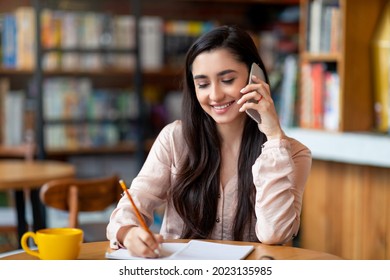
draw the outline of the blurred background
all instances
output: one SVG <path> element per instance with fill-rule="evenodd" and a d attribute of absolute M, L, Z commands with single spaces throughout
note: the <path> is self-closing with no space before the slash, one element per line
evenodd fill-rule
<path fill-rule="evenodd" d="M 137 174 L 157 134 L 168 123 L 181 117 L 181 83 L 185 52 L 198 36 L 219 25 L 234 24 L 246 29 L 254 39 L 269 74 L 273 99 L 286 134 L 303 142 L 313 151 L 313 166 L 305 191 L 300 234 L 292 245 L 331 253 L 347 259 L 390 259 L 390 184 L 389 89 L 390 13 L 388 0 L 208 0 L 164 0 L 158 1 L 114 0 L 16 0 L 0 2 L 0 160 L 26 158 L 19 148 L 32 140 L 36 146 L 34 160 L 59 160 L 75 165 L 77 178 L 95 178 L 116 173 L 129 183 Z M 1 225 L 16 225 L 14 190 L 0 187 L 0 252 L 19 248 L 16 231 L 1 232 Z M 67 212 L 46 208 L 47 227 L 66 226 Z M 105 211 L 89 214 L 81 213 L 80 220 L 107 223 L 112 207 Z M 26 212 L 28 224 L 32 224 L 31 202 L 26 198 Z M 161 208 L 156 213 L 153 229 L 157 231 L 161 222 Z"/>

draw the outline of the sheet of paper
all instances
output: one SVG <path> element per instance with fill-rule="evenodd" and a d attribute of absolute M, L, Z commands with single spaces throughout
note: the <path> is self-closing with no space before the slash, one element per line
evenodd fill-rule
<path fill-rule="evenodd" d="M 192 240 L 187 243 L 163 243 L 162 246 L 160 259 L 189 260 L 201 260 L 205 259 L 210 260 L 236 260 L 243 259 L 254 250 L 254 246 L 248 245 L 243 246 L 241 245 L 234 245 L 217 243 L 197 240 Z M 142 259 L 144 258 L 135 257 L 130 255 L 127 249 L 119 249 L 111 252 L 106 252 L 106 258 L 111 259 Z"/>
<path fill-rule="evenodd" d="M 179 252 L 181 250 L 186 246 L 187 246 L 187 243 L 163 243 L 160 251 L 161 255 L 160 257 L 161 259 L 165 259 L 170 257 L 175 253 Z M 106 252 L 106 258 L 111 259 L 122 259 L 120 260 L 132 259 L 136 260 L 137 259 L 144 259 L 146 258 L 136 257 L 131 255 L 127 249 L 120 248 L 122 249 L 115 250 L 108 252 Z"/>

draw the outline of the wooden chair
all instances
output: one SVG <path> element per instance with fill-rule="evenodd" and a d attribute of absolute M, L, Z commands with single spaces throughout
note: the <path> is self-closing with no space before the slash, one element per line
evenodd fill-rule
<path fill-rule="evenodd" d="M 105 233 L 105 228 L 108 222 L 99 223 L 79 224 L 79 214 L 82 212 L 91 212 L 102 211 L 119 201 L 122 192 L 117 175 L 106 176 L 108 177 L 83 179 L 78 178 L 72 179 L 61 179 L 53 180 L 43 185 L 40 191 L 40 198 L 44 205 L 60 210 L 69 212 L 68 227 L 81 228 L 84 230 L 84 238 L 86 242 L 106 240 Z"/>

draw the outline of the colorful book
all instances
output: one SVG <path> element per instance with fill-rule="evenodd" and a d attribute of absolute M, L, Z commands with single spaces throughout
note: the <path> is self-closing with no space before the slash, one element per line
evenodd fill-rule
<path fill-rule="evenodd" d="M 133 16 L 125 15 L 117 15 L 112 18 L 113 24 L 113 45 L 115 48 L 124 49 L 126 48 L 131 49 L 135 49 L 135 19 Z M 111 55 L 116 58 L 114 60 L 115 62 L 115 67 L 126 69 L 135 69 L 135 57 L 133 53 L 129 52 L 128 54 L 115 54 Z"/>
<path fill-rule="evenodd" d="M 324 107 L 323 125 L 325 130 L 332 131 L 339 131 L 340 113 L 340 86 L 339 77 L 338 73 L 334 72 L 326 72 L 325 75 Z"/>
<path fill-rule="evenodd" d="M 299 123 L 300 127 L 305 128 L 312 128 L 312 109 L 313 107 L 312 102 L 312 84 L 311 71 L 311 67 L 310 63 L 303 63 L 301 70 L 301 82 L 302 88 L 300 97 L 299 102 Z"/>
<path fill-rule="evenodd" d="M 80 46 L 80 41 L 79 34 L 81 26 L 81 18 L 80 13 L 72 12 L 67 11 L 62 14 L 62 18 L 61 41 L 61 47 L 65 49 L 76 48 Z M 63 70 L 76 70 L 80 68 L 80 54 L 73 52 L 66 52 L 62 54 L 61 66 Z"/>
<path fill-rule="evenodd" d="M 324 96 L 324 79 L 325 65 L 322 63 L 313 63 L 311 66 L 312 88 L 312 115 L 313 115 L 311 127 L 317 129 L 323 129 L 323 118 Z"/>
<path fill-rule="evenodd" d="M 25 95 L 24 91 L 18 90 L 20 91 L 8 91 L 5 97 L 4 104 L 4 113 L 5 119 L 3 124 L 5 128 L 4 131 L 4 145 L 8 146 L 19 145 L 23 144 L 24 140 L 24 125 L 25 99 Z"/>
<path fill-rule="evenodd" d="M 36 26 L 35 11 L 34 7 L 24 6 L 18 7 L 15 11 L 15 15 L 17 30 L 16 37 L 17 35 L 17 49 L 16 47 L 17 54 L 16 65 L 18 69 L 31 70 L 35 68 L 36 60 Z"/>
<path fill-rule="evenodd" d="M 309 34 L 308 32 L 309 38 L 309 46 L 308 50 L 313 53 L 319 53 L 321 48 L 320 45 L 322 30 L 321 26 L 322 20 L 322 16 L 323 0 L 314 0 L 310 2 L 309 7 Z"/>
<path fill-rule="evenodd" d="M 41 43 L 43 48 L 53 48 L 60 47 L 62 28 L 62 13 L 57 11 L 56 12 L 48 9 L 44 9 L 41 14 Z M 56 51 L 52 51 L 44 54 L 42 65 L 45 70 L 52 70 L 60 68 L 60 53 Z"/>
<path fill-rule="evenodd" d="M 15 15 L 12 13 L 7 13 L 4 17 L 2 39 L 2 48 L 3 50 L 2 55 L 3 67 L 8 68 L 17 68 L 17 25 Z"/>
<path fill-rule="evenodd" d="M 140 22 L 140 48 L 141 64 L 143 69 L 148 70 L 157 70 L 162 68 L 164 63 L 163 58 L 163 38 L 163 31 L 164 27 L 162 18 L 155 16 L 142 16 Z"/>
<path fill-rule="evenodd" d="M 330 45 L 330 52 L 334 53 L 335 52 L 339 52 L 341 48 L 341 43 L 342 29 L 342 25 L 340 9 L 339 7 L 332 7 L 331 10 L 331 16 Z"/>
<path fill-rule="evenodd" d="M 296 101 L 297 83 L 297 59 L 295 55 L 290 55 L 285 58 L 283 73 L 283 78 L 281 91 L 280 102 L 279 114 L 281 125 L 285 127 L 289 127 L 293 126 L 295 118 Z"/>

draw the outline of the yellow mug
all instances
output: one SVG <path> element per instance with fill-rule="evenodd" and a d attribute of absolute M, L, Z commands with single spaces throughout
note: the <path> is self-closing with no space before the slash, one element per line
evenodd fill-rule
<path fill-rule="evenodd" d="M 24 234 L 21 239 L 21 245 L 24 250 L 29 254 L 43 260 L 70 260 L 77 259 L 80 252 L 81 245 L 83 241 L 83 232 L 81 229 L 73 228 L 49 228 L 36 231 L 36 233 L 30 231 L 25 233 Z M 37 247 L 37 251 L 33 250 L 28 246 L 28 242 L 29 238 L 32 238 Z"/>

